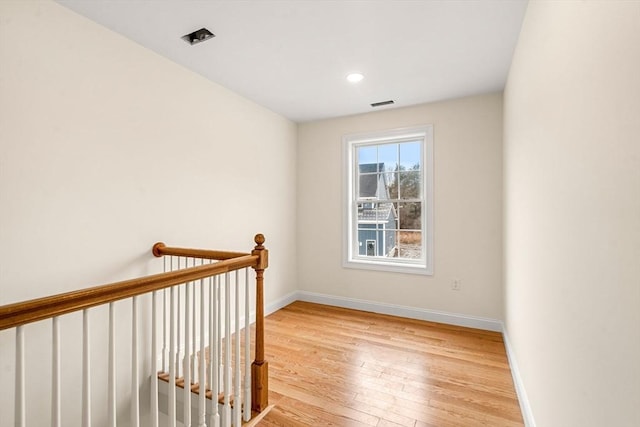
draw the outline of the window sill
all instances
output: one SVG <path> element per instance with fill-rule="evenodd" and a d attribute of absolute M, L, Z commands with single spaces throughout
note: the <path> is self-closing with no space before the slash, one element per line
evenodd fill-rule
<path fill-rule="evenodd" d="M 374 261 L 358 259 L 354 259 L 343 262 L 343 267 L 353 269 L 369 270 L 399 273 L 433 276 L 433 269 L 428 267 L 423 264 L 402 264 L 395 262 L 386 262 L 379 260 Z"/>

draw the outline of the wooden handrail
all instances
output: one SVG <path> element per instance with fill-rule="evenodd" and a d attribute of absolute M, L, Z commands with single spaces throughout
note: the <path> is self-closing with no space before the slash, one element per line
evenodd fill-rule
<path fill-rule="evenodd" d="M 264 298 L 263 294 L 264 272 L 268 265 L 268 250 L 264 247 L 265 237 L 261 234 L 257 234 L 254 239 L 256 245 L 250 254 L 245 253 L 168 247 L 162 243 L 156 243 L 151 250 L 156 257 L 171 255 L 217 260 L 219 262 L 113 283 L 21 302 L 0 306 L 0 330 L 3 330 L 110 303 L 116 301 L 157 291 L 173 286 L 248 267 L 254 268 L 256 275 L 256 318 L 255 359 L 252 365 L 251 393 L 253 410 L 260 412 L 268 406 L 268 364 L 264 357 Z"/>
<path fill-rule="evenodd" d="M 159 257 L 166 255 L 189 257 L 217 260 L 225 260 L 250 255 L 249 253 L 223 251 L 196 249 L 185 248 L 167 247 L 163 242 L 158 242 L 153 247 L 152 252 L 154 256 Z"/>
<path fill-rule="evenodd" d="M 2 330 L 89 308 L 167 288 L 179 284 L 247 267 L 255 267 L 260 264 L 260 255 L 244 255 L 239 257 L 225 260 L 212 264 L 193 267 L 177 271 L 158 274 L 140 278 L 93 287 L 17 303 L 6 305 L 0 307 L 0 330 Z"/>

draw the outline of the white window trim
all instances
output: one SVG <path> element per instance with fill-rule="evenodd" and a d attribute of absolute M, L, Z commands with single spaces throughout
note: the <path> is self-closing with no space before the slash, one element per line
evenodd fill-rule
<path fill-rule="evenodd" d="M 343 137 L 343 267 L 349 268 L 395 272 L 414 274 L 433 275 L 434 268 L 433 243 L 434 230 L 433 211 L 433 173 L 434 169 L 433 160 L 433 124 L 414 127 L 347 135 Z M 357 241 L 357 232 L 352 221 L 353 211 L 353 195 L 355 174 L 354 165 L 354 151 L 353 146 L 365 143 L 380 143 L 409 138 L 419 138 L 424 140 L 423 159 L 423 173 L 424 179 L 423 192 L 424 210 L 423 208 L 424 233 L 423 238 L 424 242 L 423 249 L 425 256 L 421 261 L 405 260 L 364 259 L 354 252 L 355 246 L 350 242 Z"/>

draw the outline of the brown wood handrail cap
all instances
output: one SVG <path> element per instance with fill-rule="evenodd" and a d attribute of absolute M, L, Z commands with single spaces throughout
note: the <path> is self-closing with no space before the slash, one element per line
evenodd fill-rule
<path fill-rule="evenodd" d="M 155 257 L 160 257 L 162 256 L 161 249 L 166 247 L 166 245 L 162 242 L 158 242 L 153 245 L 152 252 Z"/>

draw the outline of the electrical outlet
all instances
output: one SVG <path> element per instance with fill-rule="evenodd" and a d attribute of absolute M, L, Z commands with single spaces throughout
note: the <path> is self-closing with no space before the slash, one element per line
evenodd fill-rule
<path fill-rule="evenodd" d="M 461 289 L 461 280 L 457 279 L 454 279 L 452 282 L 451 289 L 456 291 L 460 291 Z"/>

